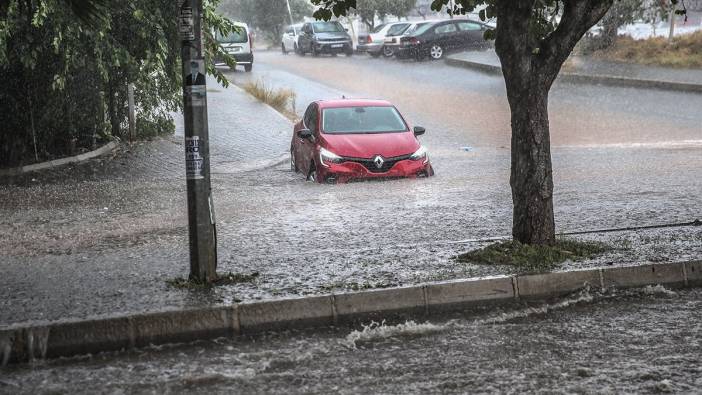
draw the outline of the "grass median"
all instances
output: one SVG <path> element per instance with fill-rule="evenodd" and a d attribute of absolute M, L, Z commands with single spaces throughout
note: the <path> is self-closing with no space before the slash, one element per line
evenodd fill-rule
<path fill-rule="evenodd" d="M 694 33 L 674 37 L 672 41 L 662 37 L 655 37 L 643 40 L 636 40 L 627 36 L 620 36 L 611 47 L 594 52 L 591 56 L 602 60 L 680 68 L 702 68 L 702 30 Z"/>
<path fill-rule="evenodd" d="M 457 262 L 493 265 L 505 265 L 514 266 L 519 273 L 537 273 L 551 271 L 559 264 L 567 260 L 577 261 L 591 258 L 610 250 L 614 248 L 604 243 L 580 241 L 566 238 L 558 238 L 553 246 L 544 246 L 523 244 L 518 241 L 507 241 L 495 243 L 479 249 L 460 254 L 456 258 Z"/>

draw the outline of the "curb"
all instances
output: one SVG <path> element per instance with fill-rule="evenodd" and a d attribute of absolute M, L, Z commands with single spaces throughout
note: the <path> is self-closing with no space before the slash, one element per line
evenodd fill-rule
<path fill-rule="evenodd" d="M 556 81 L 571 83 L 592 84 L 601 84 L 614 86 L 627 87 L 647 88 L 695 93 L 702 93 L 702 84 L 687 83 L 668 81 L 635 79 L 631 78 L 600 75 L 593 75 L 565 72 L 560 72 Z M 492 75 L 502 75 L 502 71 L 500 66 L 447 57 L 444 62 L 451 66 L 458 67 L 480 71 Z"/>
<path fill-rule="evenodd" d="M 5 169 L 0 169 L 0 176 L 14 176 L 23 174 L 29 172 L 41 170 L 60 166 L 72 163 L 80 162 L 100 156 L 112 150 L 118 146 L 118 142 L 112 141 L 95 150 L 74 156 L 23 166 Z"/>
<path fill-rule="evenodd" d="M 647 285 L 667 285 L 673 287 L 702 286 L 702 260 L 637 266 L 598 268 L 565 272 L 512 276 L 501 276 L 427 283 L 421 285 L 326 295 L 244 303 L 187 310 L 173 310 L 81 320 L 63 321 L 40 324 L 19 324 L 0 330 L 0 364 L 20 363 L 42 358 L 49 358 L 128 349 L 156 344 L 183 342 L 229 336 L 248 335 L 271 330 L 328 326 L 341 322 L 352 322 L 391 316 L 426 316 L 446 311 L 485 305 L 510 303 L 519 300 L 543 299 L 565 295 L 589 286 L 602 289 L 639 287 Z"/>

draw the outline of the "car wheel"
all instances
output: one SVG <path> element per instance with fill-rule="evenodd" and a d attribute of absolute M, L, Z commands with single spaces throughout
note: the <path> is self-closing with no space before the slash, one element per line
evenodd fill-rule
<path fill-rule="evenodd" d="M 318 182 L 317 177 L 317 171 L 316 166 L 314 162 L 312 162 L 310 166 L 310 169 L 307 176 L 307 181 L 314 182 Z"/>
<path fill-rule="evenodd" d="M 283 42 L 281 45 L 282 54 L 286 55 L 288 52 L 285 47 L 285 45 Z"/>
<path fill-rule="evenodd" d="M 311 47 L 311 52 L 312 56 L 317 57 L 319 54 L 314 44 L 312 44 Z"/>
<path fill-rule="evenodd" d="M 444 53 L 443 48 L 437 44 L 433 44 L 430 49 L 430 55 L 433 60 L 437 60 L 442 58 Z"/>
<path fill-rule="evenodd" d="M 252 70 L 253 65 L 251 64 L 246 64 L 248 65 L 244 65 L 245 72 L 251 72 Z"/>
<path fill-rule="evenodd" d="M 353 55 L 353 49 L 348 49 L 345 53 L 346 56 L 349 57 Z"/>
<path fill-rule="evenodd" d="M 394 53 L 393 49 L 389 47 L 385 46 L 383 46 L 382 51 L 384 56 L 387 57 L 392 57 Z"/>
<path fill-rule="evenodd" d="M 290 163 L 291 169 L 294 173 L 298 173 L 299 171 L 299 170 L 296 164 L 294 152 L 293 148 L 291 146 L 290 155 Z"/>

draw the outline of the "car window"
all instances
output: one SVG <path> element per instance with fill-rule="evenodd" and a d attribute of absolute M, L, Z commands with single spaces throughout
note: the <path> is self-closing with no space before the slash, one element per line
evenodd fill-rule
<path fill-rule="evenodd" d="M 309 129 L 311 115 L 314 110 L 314 104 L 310 104 L 306 110 L 304 115 L 303 118 L 303 122 L 305 127 Z"/>
<path fill-rule="evenodd" d="M 402 132 L 407 130 L 407 126 L 404 122 L 399 113 L 394 107 L 386 106 L 357 106 L 353 107 L 333 108 L 324 109 L 322 113 L 322 129 L 323 133 L 336 134 L 371 133 L 396 132 Z"/>
<path fill-rule="evenodd" d="M 224 37 L 218 35 L 217 41 L 221 43 L 246 43 L 248 40 L 248 38 L 245 27 L 238 26 L 237 29 L 233 30 L 230 34 Z"/>
<path fill-rule="evenodd" d="M 314 104 L 311 105 L 311 110 L 309 120 L 308 128 L 314 133 L 316 133 L 318 128 L 318 115 L 317 106 Z"/>
<path fill-rule="evenodd" d="M 452 24 L 447 24 L 441 25 L 435 28 L 434 32 L 437 34 L 444 34 L 452 32 L 454 32 L 457 30 L 455 24 L 450 23 Z"/>
<path fill-rule="evenodd" d="M 288 27 L 290 28 L 286 29 L 285 33 L 288 34 L 292 35 L 293 33 L 293 29 L 292 27 Z"/>
<path fill-rule="evenodd" d="M 411 24 L 396 24 L 389 28 L 388 33 L 387 31 L 387 36 L 394 36 L 399 35 L 406 31 L 410 25 Z"/>
<path fill-rule="evenodd" d="M 382 25 L 379 25 L 372 30 L 371 33 L 377 33 L 381 31 L 386 25 L 384 24 L 380 24 Z"/>
<path fill-rule="evenodd" d="M 478 24 L 473 22 L 459 22 L 458 25 L 460 30 L 465 31 L 472 31 L 481 30 L 481 25 Z"/>
<path fill-rule="evenodd" d="M 313 24 L 314 32 L 320 33 L 325 32 L 343 32 L 344 30 L 342 26 L 337 22 L 314 22 Z"/>
<path fill-rule="evenodd" d="M 420 35 L 422 34 L 431 28 L 434 25 L 431 23 L 425 23 L 427 24 L 418 25 L 415 29 L 413 33 L 415 35 Z"/>

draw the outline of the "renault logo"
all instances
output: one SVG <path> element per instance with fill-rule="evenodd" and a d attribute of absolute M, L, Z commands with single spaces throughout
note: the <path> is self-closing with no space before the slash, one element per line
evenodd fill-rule
<path fill-rule="evenodd" d="M 373 159 L 373 161 L 378 169 L 382 168 L 382 167 L 384 163 L 384 159 L 379 155 Z"/>

